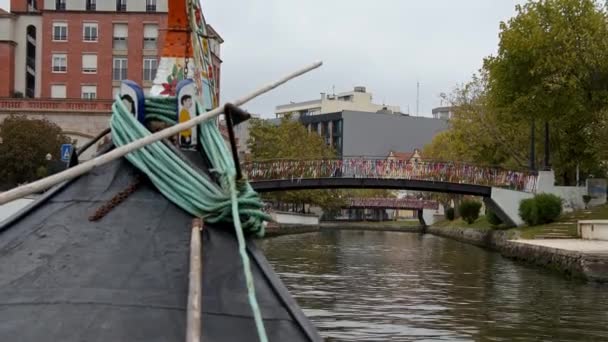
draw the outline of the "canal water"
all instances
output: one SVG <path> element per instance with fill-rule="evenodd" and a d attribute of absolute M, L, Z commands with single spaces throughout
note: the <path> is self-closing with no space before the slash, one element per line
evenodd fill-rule
<path fill-rule="evenodd" d="M 269 260 L 290 291 L 327 341 L 608 341 L 608 286 L 595 285 L 566 279 L 561 275 L 537 267 L 524 265 L 504 258 L 497 254 L 476 247 L 429 235 L 387 232 L 331 231 L 326 232 L 278 237 L 258 242 Z"/>

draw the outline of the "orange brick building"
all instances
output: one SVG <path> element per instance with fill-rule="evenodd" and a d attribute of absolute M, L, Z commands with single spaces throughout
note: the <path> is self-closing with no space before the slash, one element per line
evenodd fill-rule
<path fill-rule="evenodd" d="M 11 0 L 11 12 L 0 11 L 0 77 L 4 78 L 0 84 L 0 97 L 57 98 L 111 100 L 118 90 L 122 80 L 129 79 L 141 84 L 146 92 L 150 89 L 155 75 L 167 23 L 168 0 Z M 223 41 L 211 26 L 209 31 L 218 38 L 211 41 L 216 81 L 219 86 L 221 71 L 220 45 Z"/>

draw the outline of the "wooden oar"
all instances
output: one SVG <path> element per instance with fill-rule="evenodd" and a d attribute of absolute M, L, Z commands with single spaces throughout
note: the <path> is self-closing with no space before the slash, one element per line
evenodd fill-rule
<path fill-rule="evenodd" d="M 201 324 L 202 314 L 202 252 L 201 235 L 203 228 L 203 220 L 198 218 L 192 221 L 192 227 L 190 249 L 190 255 L 189 288 L 187 307 L 187 321 L 186 342 L 200 342 L 202 334 Z"/>
<path fill-rule="evenodd" d="M 64 171 L 45 178 L 16 188 L 0 194 L 0 205 L 49 188 L 64 181 L 75 178 L 90 171 L 94 168 L 103 165 L 152 143 L 175 135 L 182 131 L 189 129 L 205 121 L 215 118 L 224 112 L 224 106 L 221 106 L 204 114 L 182 123 L 172 126 L 141 139 L 115 149 L 107 153 Z M 234 101 L 233 105 L 240 106 L 261 95 L 293 79 L 321 66 L 323 62 L 317 62 L 313 64 L 296 71 L 286 76 L 275 82 L 260 88 L 252 93 Z"/>

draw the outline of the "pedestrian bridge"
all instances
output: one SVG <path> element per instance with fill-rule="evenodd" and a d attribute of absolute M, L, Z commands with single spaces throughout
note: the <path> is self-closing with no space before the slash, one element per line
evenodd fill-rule
<path fill-rule="evenodd" d="M 347 201 L 343 208 L 356 209 L 388 209 L 411 210 L 421 210 L 425 209 L 434 210 L 439 210 L 439 202 L 432 200 L 423 200 L 410 197 L 404 198 L 353 198 Z"/>
<path fill-rule="evenodd" d="M 247 163 L 243 165 L 244 172 L 255 189 L 260 192 L 291 190 L 339 188 L 375 188 L 441 192 L 490 197 L 492 186 L 531 193 L 535 191 L 537 178 L 536 174 L 523 171 L 515 171 L 498 168 L 476 166 L 470 164 L 451 162 L 415 162 L 367 158 L 345 158 L 343 159 L 306 160 L 275 160 Z"/>
<path fill-rule="evenodd" d="M 518 206 L 521 199 L 532 197 L 536 190 L 538 179 L 538 174 L 525 171 L 479 166 L 465 163 L 424 161 L 418 162 L 373 158 L 349 158 L 338 159 L 302 160 L 274 160 L 250 162 L 243 165 L 243 170 L 254 189 L 260 193 L 292 190 L 352 188 L 409 190 L 460 194 L 484 197 L 484 202 L 496 212 L 504 221 L 516 225 L 524 224 L 518 214 Z"/>

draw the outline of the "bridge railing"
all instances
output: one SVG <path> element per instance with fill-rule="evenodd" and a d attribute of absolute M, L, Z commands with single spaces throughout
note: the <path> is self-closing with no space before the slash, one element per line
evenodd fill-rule
<path fill-rule="evenodd" d="M 423 200 L 408 197 L 399 199 L 395 198 L 353 198 L 348 201 L 346 207 L 351 208 L 376 208 L 399 209 L 406 209 L 410 210 L 419 209 L 426 209 L 437 210 L 439 207 L 439 202 L 432 200 Z"/>
<path fill-rule="evenodd" d="M 252 181 L 290 179 L 345 178 L 399 179 L 431 181 L 502 187 L 521 191 L 534 192 L 536 188 L 537 174 L 523 171 L 514 171 L 497 168 L 477 166 L 468 164 L 447 162 L 434 162 L 428 161 L 414 162 L 398 160 L 355 158 L 345 158 L 343 159 L 309 160 L 275 160 L 245 163 L 243 167 L 244 171 Z"/>
<path fill-rule="evenodd" d="M 20 98 L 0 98 L 0 110 L 22 112 L 46 112 L 50 111 L 71 112 L 88 112 L 111 113 L 111 109 L 113 102 L 112 100 L 98 100 L 76 99 L 42 99 Z"/>

